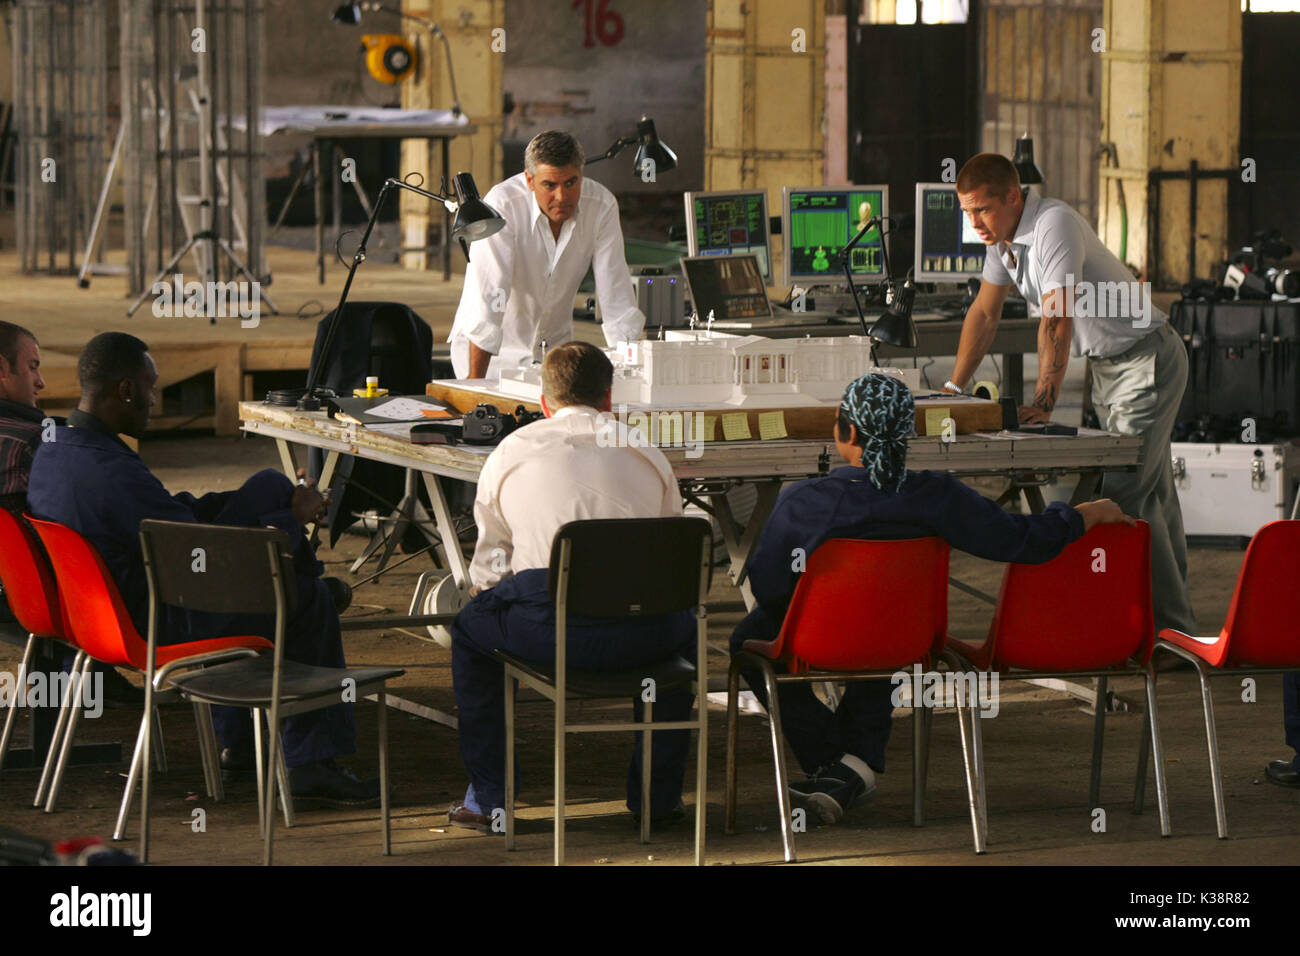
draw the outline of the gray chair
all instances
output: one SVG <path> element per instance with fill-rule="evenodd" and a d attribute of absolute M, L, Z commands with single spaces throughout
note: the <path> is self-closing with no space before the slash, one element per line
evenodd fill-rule
<path fill-rule="evenodd" d="M 550 556 L 549 592 L 556 609 L 556 656 L 553 664 L 526 661 L 500 650 L 496 655 L 505 665 L 506 772 L 505 831 L 507 850 L 515 849 L 514 682 L 518 680 L 555 703 L 554 863 L 562 866 L 565 853 L 565 744 L 569 733 L 642 731 L 651 725 L 653 704 L 646 702 L 642 722 L 570 723 L 566 706 L 570 699 L 625 698 L 641 696 L 646 678 L 654 679 L 656 692 L 687 687 L 696 693 L 697 716 L 694 720 L 653 723 L 653 730 L 693 729 L 698 731 L 694 863 L 703 865 L 707 754 L 707 634 L 706 605 L 712 570 L 712 531 L 708 522 L 699 518 L 669 517 L 644 519 L 599 519 L 568 522 L 557 531 Z M 568 614 L 591 618 L 631 618 L 666 614 L 692 609 L 697 619 L 696 666 L 679 656 L 626 671 L 594 672 L 569 668 L 566 662 L 566 624 Z M 652 733 L 642 732 L 641 843 L 649 843 Z"/>
<path fill-rule="evenodd" d="M 345 686 L 354 700 L 375 693 L 377 702 L 383 854 L 391 854 L 386 715 L 386 681 L 404 674 L 401 668 L 329 668 L 284 661 L 284 638 L 297 595 L 289 537 L 274 528 L 247 528 L 150 520 L 141 521 L 140 534 L 150 594 L 145 711 L 151 712 L 156 687 L 155 672 L 159 611 L 164 604 L 201 612 L 275 615 L 274 650 L 269 654 L 246 658 L 171 677 L 160 675 L 186 699 L 196 703 L 252 708 L 258 755 L 259 796 L 264 842 L 264 865 L 271 865 L 277 777 L 282 791 L 288 787 L 279 746 L 281 719 L 341 703 Z M 148 861 L 150 788 L 150 761 L 143 762 L 141 859 Z M 261 741 L 261 713 L 268 712 L 269 752 L 263 760 Z M 144 721 L 143 753 L 150 753 L 150 722 Z M 289 795 L 283 794 L 287 820 L 291 818 Z M 217 748 L 209 741 L 206 760 L 212 760 Z"/>

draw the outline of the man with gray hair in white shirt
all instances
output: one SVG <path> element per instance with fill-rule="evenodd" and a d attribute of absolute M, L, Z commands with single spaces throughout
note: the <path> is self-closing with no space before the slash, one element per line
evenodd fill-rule
<path fill-rule="evenodd" d="M 593 270 L 606 341 L 610 347 L 641 339 L 646 317 L 637 307 L 631 276 L 626 262 L 617 201 L 607 188 L 582 176 L 585 156 L 579 141 L 565 131 L 549 130 L 534 136 L 525 150 L 525 171 L 493 187 L 482 199 L 505 218 L 507 227 L 475 245 L 466 273 L 462 296 L 448 340 L 456 378 L 499 378 L 501 370 L 540 359 L 543 349 L 573 339 L 572 315 L 574 298 L 589 267 Z"/>
<path fill-rule="evenodd" d="M 1104 477 L 1100 493 L 1115 500 L 1124 513 L 1147 521 L 1150 527 L 1153 607 L 1156 632 L 1168 627 L 1196 634 L 1187 580 L 1187 550 L 1180 505 L 1173 477 L 1170 443 L 1176 415 L 1189 377 L 1185 347 L 1163 312 L 1153 307 L 1148 284 L 1138 282 L 1080 215 L 1062 201 L 1023 194 L 1015 166 L 1001 154 L 981 153 L 969 160 L 957 175 L 956 190 L 961 207 L 988 248 L 979 292 L 964 321 L 952 378 L 944 387 L 951 392 L 962 392 L 991 344 L 1010 288 L 1014 283 L 1032 309 L 1042 308 L 1038 340 L 1039 373 L 1032 403 L 1019 409 L 1021 423 L 1047 422 L 1059 398 L 1070 354 L 1090 358 L 1093 405 L 1106 431 L 1142 437 L 1142 460 L 1136 473 L 1109 473 Z"/>
<path fill-rule="evenodd" d="M 493 829 L 493 810 L 504 806 L 505 745 L 503 665 L 493 654 L 500 649 L 527 660 L 553 664 L 555 653 L 555 608 L 548 594 L 548 569 L 552 542 L 561 525 L 574 520 L 670 517 L 682 515 L 681 497 L 669 463 L 661 452 L 610 416 L 613 366 L 602 351 L 587 342 L 569 342 L 548 351 L 542 368 L 544 420 L 528 424 L 505 437 L 483 465 L 474 507 L 479 536 L 470 569 L 472 599 L 452 624 L 453 682 L 458 711 L 460 751 L 471 780 L 463 803 L 449 812 L 450 823 L 487 832 Z M 696 628 L 689 612 L 605 622 L 569 617 L 566 648 L 570 666 L 590 670 L 622 670 L 680 655 L 694 660 Z M 652 745 L 651 821 L 660 824 L 685 817 L 680 793 L 690 744 L 689 731 L 656 731 Z M 652 712 L 656 721 L 687 721 L 694 695 L 681 690 L 659 693 Z M 637 745 L 627 774 L 628 809 L 640 814 L 641 747 Z M 610 555 L 610 573 L 617 573 L 618 555 Z M 639 696 L 632 701 L 639 721 L 642 707 Z"/>

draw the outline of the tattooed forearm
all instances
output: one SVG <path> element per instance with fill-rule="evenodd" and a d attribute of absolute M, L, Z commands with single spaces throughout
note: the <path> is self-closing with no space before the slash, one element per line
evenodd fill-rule
<path fill-rule="evenodd" d="M 1045 348 L 1040 349 L 1040 357 L 1046 360 L 1044 367 L 1052 371 L 1064 370 L 1068 362 L 1068 353 L 1071 336 L 1071 323 L 1068 318 L 1048 317 L 1043 320 L 1046 337 Z"/>
<path fill-rule="evenodd" d="M 1058 400 L 1068 362 L 1072 331 L 1072 317 L 1047 308 L 1048 300 L 1044 301 L 1044 316 L 1040 324 L 1038 340 L 1039 373 L 1037 385 L 1032 405 L 1050 413 Z"/>

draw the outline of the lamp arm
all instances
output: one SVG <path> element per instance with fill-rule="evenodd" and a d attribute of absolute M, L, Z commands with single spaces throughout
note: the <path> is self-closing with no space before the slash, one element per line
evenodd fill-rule
<path fill-rule="evenodd" d="M 330 356 L 339 327 L 342 321 L 342 311 L 348 297 L 357 270 L 366 257 L 367 246 L 386 198 L 394 188 L 404 189 L 446 204 L 448 197 L 438 195 L 400 180 L 390 177 L 384 183 L 373 205 L 369 219 L 353 258 L 339 301 L 330 318 L 318 361 L 309 373 L 305 394 L 298 406 L 306 410 L 318 410 L 320 406 L 319 398 L 314 394 L 319 384 L 318 379 Z"/>
<path fill-rule="evenodd" d="M 372 8 L 388 13 L 395 14 L 401 18 L 413 21 L 420 24 L 430 31 L 433 36 L 440 38 L 443 43 L 448 69 L 453 102 L 453 114 L 459 116 L 463 112 L 460 105 L 455 79 L 450 46 L 447 36 L 437 23 L 429 19 L 408 13 L 403 10 L 376 3 Z"/>
<path fill-rule="evenodd" d="M 843 248 L 840 254 L 849 288 L 850 294 L 853 299 L 862 329 L 863 335 L 870 338 L 865 320 L 865 316 L 853 282 L 850 253 L 870 229 L 876 226 L 883 225 L 878 217 L 872 217 Z M 874 367 L 875 361 L 875 340 L 871 339 L 871 360 Z M 888 267 L 886 258 L 886 274 L 888 277 Z"/>
<path fill-rule="evenodd" d="M 589 165 L 604 160 L 610 159 L 616 156 L 624 149 L 639 142 L 638 138 L 632 137 L 624 137 L 617 140 L 602 154 L 587 158 L 584 165 Z"/>

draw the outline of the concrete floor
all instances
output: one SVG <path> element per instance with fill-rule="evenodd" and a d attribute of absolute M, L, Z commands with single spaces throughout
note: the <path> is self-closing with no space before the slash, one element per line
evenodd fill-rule
<path fill-rule="evenodd" d="M 910 720 L 899 710 L 877 797 L 836 827 L 814 827 L 796 837 L 800 861 L 839 864 L 1254 864 L 1292 859 L 1300 849 L 1299 795 L 1262 781 L 1266 760 L 1283 756 L 1280 678 L 1260 678 L 1257 703 L 1242 703 L 1240 686 L 1228 680 L 1217 683 L 1215 701 L 1232 839 L 1216 840 L 1199 700 L 1192 674 L 1162 674 L 1159 701 L 1175 836 L 1161 840 L 1151 784 L 1146 814 L 1130 812 L 1141 715 L 1136 708 L 1107 720 L 1102 800 L 1106 830 L 1097 833 L 1087 796 L 1091 717 L 1069 696 L 1020 683 L 1003 684 L 998 718 L 985 721 L 990 835 L 988 855 L 973 855 L 955 716 L 942 710 L 933 722 L 926 826 L 911 827 Z M 522 774 L 519 851 L 508 855 L 499 839 L 446 827 L 446 809 L 462 795 L 465 781 L 453 729 L 390 710 L 391 771 L 398 795 L 394 810 L 394 856 L 381 857 L 376 812 L 303 811 L 296 829 L 277 831 L 277 861 L 286 864 L 541 864 L 550 863 L 550 709 L 543 700 L 524 695 L 519 708 Z M 170 707 L 163 712 L 171 770 L 156 777 L 152 860 L 164 864 L 251 864 L 259 860 L 253 785 L 235 785 L 220 805 L 203 795 L 192 720 L 186 708 Z M 641 846 L 621 798 L 630 740 L 622 735 L 582 735 L 569 742 L 569 861 L 590 864 L 681 864 L 691 860 L 691 829 L 687 825 L 654 835 L 652 845 Z M 724 836 L 721 810 L 725 741 L 723 713 L 710 709 L 707 860 L 714 865 L 780 862 L 781 850 L 766 721 L 753 715 L 741 718 L 739 832 Z M 0 805 L 5 825 L 52 839 L 111 832 L 125 772 L 125 764 L 70 769 L 54 816 L 29 808 L 37 776 L 28 770 L 0 774 Z M 229 490 L 259 467 L 275 467 L 274 445 L 264 439 L 146 439 L 142 454 L 171 491 Z M 350 631 L 345 638 L 350 664 L 400 664 L 408 672 L 391 688 L 396 695 L 448 714 L 454 713 L 449 654 L 420 631 Z M 1192 550 L 1192 591 L 1203 631 L 1212 633 L 1221 625 L 1242 556 L 1238 550 Z M 420 556 L 358 591 L 350 615 L 404 612 L 417 574 L 430 564 Z M 956 636 L 980 636 L 987 630 L 991 608 L 953 588 L 950 593 L 950 628 Z M 109 709 L 97 720 L 83 721 L 79 741 L 134 740 L 137 715 Z M 348 762 L 364 775 L 376 773 L 374 706 L 357 706 L 359 754 Z M 953 553 L 953 574 L 986 591 L 996 591 L 1002 566 Z M 365 540 L 344 535 L 336 549 L 320 552 L 331 573 L 342 574 Z M 719 612 L 710 617 L 710 642 L 721 649 L 740 614 Z M 720 601 L 739 598 L 719 568 L 712 596 Z M 1116 690 L 1134 704 L 1142 699 L 1140 681 L 1121 681 Z M 727 661 L 717 652 L 709 660 L 711 684 L 719 687 Z M 0 670 L 16 671 L 19 654 L 0 643 Z M 587 709 L 622 715 L 626 704 L 587 705 Z M 194 832 L 197 809 L 206 815 L 206 831 Z M 688 776 L 686 800 L 692 806 L 695 789 Z M 26 740 L 26 716 L 19 723 L 18 741 Z"/>

